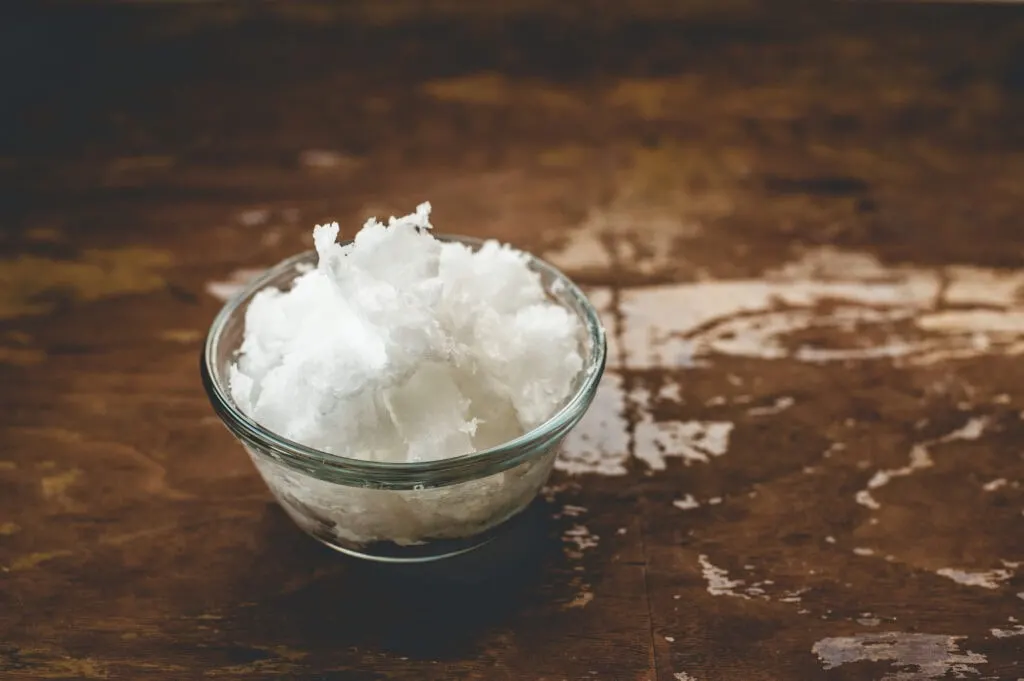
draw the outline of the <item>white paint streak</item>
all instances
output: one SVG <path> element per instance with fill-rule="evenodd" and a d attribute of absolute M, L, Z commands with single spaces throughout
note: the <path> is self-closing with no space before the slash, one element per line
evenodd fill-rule
<path fill-rule="evenodd" d="M 626 464 L 629 458 L 629 440 L 627 420 L 624 415 L 625 401 L 621 376 L 613 372 L 606 372 L 589 410 L 577 426 L 565 438 L 555 463 L 557 469 L 570 474 L 582 474 L 587 473 L 611 476 L 625 475 L 627 471 Z"/>
<path fill-rule="evenodd" d="M 1019 335 L 1024 333 L 1024 310 L 1006 310 L 976 309 L 974 310 L 951 310 L 932 313 L 918 317 L 916 321 L 917 326 L 923 330 L 942 333 L 959 333 L 969 328 L 976 334 L 1006 334 Z M 983 335 L 976 338 L 972 341 L 982 347 L 991 341 Z M 986 350 L 984 346 L 978 350 Z"/>
<path fill-rule="evenodd" d="M 812 651 L 821 661 L 826 670 L 857 662 L 890 662 L 893 670 L 880 678 L 884 680 L 935 679 L 951 675 L 955 677 L 978 674 L 978 670 L 973 666 L 986 663 L 987 659 L 984 655 L 960 649 L 959 642 L 963 637 L 920 633 L 885 632 L 881 633 L 823 639 L 814 644 Z"/>
<path fill-rule="evenodd" d="M 907 356 L 919 349 L 898 339 L 882 345 L 844 348 L 788 348 L 784 341 L 789 334 L 810 329 L 827 328 L 855 331 L 859 326 L 886 323 L 913 318 L 915 312 L 927 306 L 939 289 L 934 276 L 906 284 L 867 284 L 860 282 L 779 281 L 749 280 L 720 281 L 631 289 L 622 292 L 622 311 L 625 321 L 623 339 L 627 352 L 627 366 L 638 369 L 685 366 L 680 360 L 720 355 L 768 359 L 794 358 L 810 362 L 822 362 Z M 835 301 L 850 301 L 845 305 L 827 305 Z"/>
<path fill-rule="evenodd" d="M 856 493 L 855 498 L 856 502 L 871 509 L 876 510 L 881 508 L 881 505 L 873 497 L 868 490 L 861 490 Z"/>
<path fill-rule="evenodd" d="M 745 599 L 751 598 L 745 594 L 734 591 L 734 589 L 743 585 L 743 581 L 730 579 L 727 571 L 712 564 L 706 555 L 702 554 L 697 558 L 702 569 L 702 573 L 704 578 L 707 583 L 707 591 L 714 596 L 728 596 Z"/>
<path fill-rule="evenodd" d="M 820 248 L 760 278 L 700 281 L 672 285 L 628 287 L 615 294 L 606 286 L 587 290 L 609 332 L 608 370 L 594 403 L 580 425 L 568 435 L 555 467 L 570 474 L 626 475 L 631 454 L 627 410 L 636 412 L 632 453 L 654 471 L 666 469 L 666 458 L 677 455 L 687 465 L 706 462 L 727 452 L 733 424 L 727 421 L 655 421 L 650 410 L 650 395 L 626 394 L 621 369 L 698 369 L 719 356 L 815 363 L 884 360 L 917 365 L 995 354 L 1024 354 L 1024 273 L 1007 273 L 972 267 L 953 267 L 942 270 L 883 264 L 869 254 Z M 634 234 L 638 220 L 633 206 L 628 212 L 594 212 L 571 236 L 564 250 L 546 254 L 554 263 L 572 270 L 605 270 L 626 262 L 638 272 L 652 272 L 671 265 L 672 244 L 665 235 L 678 234 L 679 224 L 652 215 L 639 222 L 657 236 L 641 255 L 628 239 L 615 240 L 616 234 Z M 877 472 L 870 485 L 856 493 L 857 502 L 873 510 L 881 507 L 872 490 L 931 465 L 928 448 L 940 440 L 915 446 L 905 467 Z M 792 398 L 783 397 L 772 406 L 751 408 L 748 415 L 769 416 L 792 406 Z M 680 385 L 674 381 L 660 386 L 656 399 L 682 403 Z M 827 330 L 828 346 L 796 341 L 793 335 Z"/>
<path fill-rule="evenodd" d="M 997 490 L 1003 487 L 1007 484 L 1007 480 L 1004 478 L 999 478 L 991 481 L 983 485 L 983 490 L 987 492 L 992 492 Z"/>
<path fill-rule="evenodd" d="M 853 549 L 853 553 L 859 556 L 870 556 L 874 555 L 875 551 L 873 549 L 864 547 L 856 547 Z"/>
<path fill-rule="evenodd" d="M 981 437 L 989 420 L 982 417 L 976 417 L 971 419 L 961 428 L 946 435 L 935 442 L 938 443 L 945 443 L 958 440 L 975 440 Z"/>
<path fill-rule="evenodd" d="M 990 629 L 990 633 L 997 639 L 1007 638 L 1019 636 L 1024 636 L 1024 626 L 1020 625 L 1016 625 L 1011 629 L 1000 629 L 996 628 Z"/>
<path fill-rule="evenodd" d="M 748 415 L 755 416 L 760 416 L 775 415 L 792 407 L 795 403 L 795 399 L 787 396 L 777 398 L 772 405 L 768 406 L 751 408 L 747 411 Z"/>
<path fill-rule="evenodd" d="M 949 278 L 949 283 L 943 298 L 947 304 L 958 306 L 986 305 L 1010 307 L 1021 303 L 1021 291 L 1024 286 L 1024 277 L 1020 272 L 996 270 L 970 266 L 953 266 L 946 269 L 946 274 Z"/>
<path fill-rule="evenodd" d="M 941 437 L 916 444 L 911 448 L 908 465 L 899 468 L 877 471 L 869 480 L 865 489 L 858 491 L 855 496 L 856 502 L 874 510 L 880 509 L 880 505 L 871 492 L 889 484 L 895 478 L 910 476 L 915 472 L 935 465 L 928 450 L 934 446 L 955 441 L 975 440 L 981 437 L 988 422 L 986 418 L 976 417 L 969 420 L 964 426 Z"/>
<path fill-rule="evenodd" d="M 577 517 L 588 511 L 587 508 L 580 506 L 568 504 L 564 506 L 560 515 L 570 517 Z"/>
<path fill-rule="evenodd" d="M 689 510 L 700 507 L 700 504 L 692 494 L 687 494 L 682 500 L 673 500 L 673 506 L 682 510 Z"/>
<path fill-rule="evenodd" d="M 684 672 L 677 672 L 673 674 L 675 681 L 696 681 L 695 677 L 693 677 L 688 674 Z"/>
<path fill-rule="evenodd" d="M 944 568 L 937 571 L 938 575 L 948 578 L 962 585 L 979 587 L 989 589 L 998 589 L 1001 583 L 1011 578 L 1014 573 L 1005 569 L 997 569 L 980 572 L 974 572 L 951 568 Z"/>
<path fill-rule="evenodd" d="M 711 458 L 724 455 L 728 451 L 729 440 L 734 424 L 729 422 L 709 421 L 676 421 L 654 422 L 649 415 L 644 415 L 635 428 L 635 457 L 646 463 L 651 470 L 666 470 L 666 457 L 680 457 L 687 466 L 695 462 L 708 463 Z"/>
<path fill-rule="evenodd" d="M 1016 293 L 1024 284 L 1024 273 L 1006 274 L 974 268 L 951 268 L 946 271 L 909 267 L 886 267 L 867 254 L 820 249 L 760 279 L 716 280 L 625 289 L 620 293 L 626 366 L 638 369 L 692 367 L 702 358 L 734 356 L 771 360 L 788 358 L 812 363 L 885 359 L 914 364 L 927 364 L 988 354 L 1024 354 L 1024 303 Z M 829 336 L 842 338 L 838 344 L 826 347 L 786 342 L 793 333 L 829 329 Z M 911 324 L 906 337 L 893 335 L 890 327 L 895 321 Z M 940 308 L 950 302 L 967 307 L 958 311 Z M 948 287 L 942 288 L 942 276 L 947 276 Z M 882 333 L 863 333 L 871 327 Z"/>
<path fill-rule="evenodd" d="M 678 403 L 682 401 L 679 384 L 674 382 L 669 382 L 664 384 L 659 388 L 658 397 L 660 399 Z"/>
<path fill-rule="evenodd" d="M 238 220 L 242 225 L 252 227 L 264 224 L 269 220 L 270 214 L 269 210 L 261 208 L 244 210 L 237 215 Z"/>
<path fill-rule="evenodd" d="M 852 279 L 868 281 L 884 281 L 893 279 L 893 272 L 872 255 L 864 252 L 839 250 L 833 247 L 827 246 L 808 250 L 800 258 L 781 267 L 766 273 L 768 279 L 795 280 L 847 280 Z"/>
<path fill-rule="evenodd" d="M 576 595 L 572 601 L 565 605 L 566 608 L 585 608 L 594 598 L 594 593 L 587 591 L 581 591 Z"/>
<path fill-rule="evenodd" d="M 581 551 L 598 546 L 599 536 L 592 534 L 586 526 L 577 524 L 564 532 L 562 538 L 565 543 L 572 544 Z"/>

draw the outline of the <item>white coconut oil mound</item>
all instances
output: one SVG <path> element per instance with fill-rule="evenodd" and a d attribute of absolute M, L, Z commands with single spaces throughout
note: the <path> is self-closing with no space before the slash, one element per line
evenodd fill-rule
<path fill-rule="evenodd" d="M 470 453 L 506 442 L 543 423 L 565 403 L 583 363 L 580 353 L 580 323 L 574 314 L 548 299 L 538 274 L 528 267 L 526 254 L 491 240 L 475 251 L 462 244 L 437 240 L 431 233 L 430 204 L 424 203 L 411 215 L 382 223 L 369 219 L 349 246 L 337 245 L 338 223 L 316 226 L 314 236 L 318 266 L 299 276 L 287 291 L 269 287 L 255 294 L 246 312 L 244 335 L 238 358 L 230 368 L 230 392 L 239 408 L 264 427 L 290 440 L 340 456 L 384 462 L 431 461 Z"/>

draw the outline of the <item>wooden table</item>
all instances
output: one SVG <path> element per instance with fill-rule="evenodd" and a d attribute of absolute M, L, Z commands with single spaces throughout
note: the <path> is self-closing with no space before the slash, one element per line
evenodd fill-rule
<path fill-rule="evenodd" d="M 1024 13 L 1011 7 L 762 5 L 755 3 L 546 3 L 519 0 L 496 3 L 204 4 L 160 7 L 67 5 L 61 10 L 27 10 L 0 21 L 0 515 L 0 679 L 462 679 L 662 681 L 967 678 L 1014 679 L 1024 676 L 1024 422 L 1024 299 Z M 252 272 L 308 247 L 313 224 L 336 219 L 350 236 L 368 215 L 402 214 L 431 199 L 439 230 L 506 240 L 550 259 L 586 286 L 605 317 L 614 348 L 600 394 L 521 535 L 460 562 L 419 571 L 358 564 L 307 540 L 277 509 L 243 452 L 213 415 L 198 380 L 197 353 L 221 300 Z"/>

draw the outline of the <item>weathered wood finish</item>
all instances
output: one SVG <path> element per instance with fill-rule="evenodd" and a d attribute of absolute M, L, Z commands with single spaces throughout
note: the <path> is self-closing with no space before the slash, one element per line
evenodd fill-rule
<path fill-rule="evenodd" d="M 1024 619 L 1024 507 L 1019 346 L 989 340 L 1021 330 L 1017 292 L 991 293 L 1024 265 L 1024 13 L 1008 7 L 683 5 L 588 3 L 578 10 L 509 2 L 467 9 L 438 3 L 325 6 L 71 7 L 0 20 L 0 422 L 0 678 L 227 679 L 749 680 L 919 678 L 960 673 L 1001 680 L 1024 677 L 1024 641 L 1012 618 Z M 427 198 L 443 231 L 500 238 L 553 259 L 604 301 L 616 346 L 605 394 L 625 399 L 623 426 L 613 402 L 594 409 L 620 437 L 625 476 L 557 473 L 520 536 L 458 563 L 417 570 L 355 564 L 309 541 L 276 508 L 245 455 L 213 416 L 197 378 L 202 335 L 219 305 L 207 286 L 307 248 L 312 224 L 337 219 L 349 234 L 369 215 L 402 214 Z M 724 307 L 811 253 L 850 286 L 846 293 L 815 293 L 814 315 L 851 303 L 861 316 L 894 279 L 936 288 L 935 304 L 880 323 L 799 327 L 770 359 L 755 347 L 703 356 L 693 363 L 653 359 L 629 297 L 660 284 Z M 673 423 L 729 423 L 728 452 L 650 470 Z M 933 339 L 948 334 L 910 357 L 866 359 L 849 348 Z M 808 361 L 800 345 L 846 348 L 843 362 Z M 668 294 L 651 329 L 686 315 Z M 785 295 L 803 296 L 817 275 L 796 275 Z M 947 568 L 975 574 L 973 587 L 939 573 Z M 972 422 L 981 429 L 937 441 Z"/>

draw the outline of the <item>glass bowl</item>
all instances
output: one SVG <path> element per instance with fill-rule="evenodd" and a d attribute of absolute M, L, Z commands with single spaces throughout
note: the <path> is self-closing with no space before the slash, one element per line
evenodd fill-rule
<path fill-rule="evenodd" d="M 389 562 L 420 562 L 458 555 L 491 541 L 534 499 L 550 475 L 560 442 L 589 408 L 602 375 L 606 356 L 606 337 L 596 311 L 576 285 L 556 268 L 527 253 L 528 266 L 538 274 L 550 299 L 578 316 L 581 328 L 580 347 L 584 362 L 565 404 L 542 425 L 497 447 L 436 461 L 404 463 L 386 463 L 348 458 L 309 448 L 266 429 L 241 411 L 230 397 L 227 370 L 242 343 L 246 310 L 255 293 L 268 286 L 287 289 L 295 278 L 317 263 L 317 253 L 310 251 L 285 260 L 252 281 L 225 305 L 211 324 L 201 359 L 202 381 L 216 414 L 245 448 L 271 492 L 295 523 L 314 538 L 341 552 L 366 559 Z M 476 250 L 485 242 L 467 237 L 437 236 L 444 241 L 458 241 Z"/>

